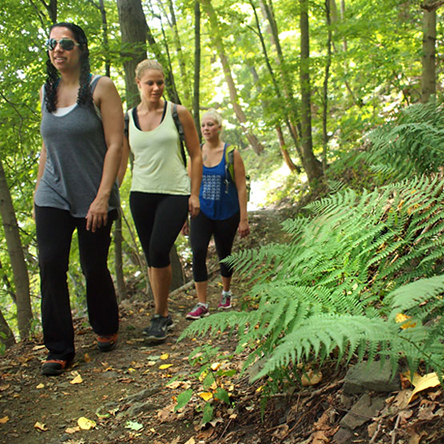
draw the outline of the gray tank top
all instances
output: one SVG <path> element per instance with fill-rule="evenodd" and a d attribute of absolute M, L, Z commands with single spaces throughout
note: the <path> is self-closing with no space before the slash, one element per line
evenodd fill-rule
<path fill-rule="evenodd" d="M 42 104 L 42 118 L 40 130 L 47 152 L 47 158 L 44 171 L 34 198 L 35 204 L 42 207 L 53 207 L 69 211 L 73 217 L 85 217 L 91 204 L 96 196 L 100 185 L 107 148 L 101 119 L 93 108 L 76 104 L 73 109 L 63 116 L 57 116 L 47 112 L 46 107 Z M 118 186 L 116 179 L 109 201 L 109 211 L 120 207 Z M 91 88 L 93 92 L 100 76 L 96 76 L 91 83 Z"/>

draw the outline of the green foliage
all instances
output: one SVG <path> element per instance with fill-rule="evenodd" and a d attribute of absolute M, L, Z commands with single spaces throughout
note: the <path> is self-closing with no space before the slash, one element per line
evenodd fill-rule
<path fill-rule="evenodd" d="M 310 214 L 283 222 L 283 229 L 293 238 L 290 242 L 265 246 L 257 250 L 240 251 L 227 259 L 243 277 L 254 282 L 251 294 L 257 301 L 257 308 L 248 312 L 233 312 L 218 314 L 191 324 L 181 337 L 237 329 L 238 351 L 248 347 L 251 352 L 245 365 L 251 365 L 259 356 L 267 362 L 256 378 L 272 374 L 275 379 L 281 370 L 295 363 L 316 359 L 325 360 L 336 349 L 338 362 L 343 359 L 389 357 L 394 365 L 400 358 L 405 358 L 413 370 L 422 360 L 440 374 L 444 365 L 444 354 L 442 345 L 444 302 L 444 252 L 443 248 L 444 218 L 442 207 L 444 200 L 444 182 L 424 178 L 398 182 L 360 195 L 352 190 L 345 190 L 310 204 L 304 209 Z M 400 312 L 411 317 L 410 329 L 396 322 L 396 316 Z"/>
<path fill-rule="evenodd" d="M 416 175 L 429 175 L 433 173 L 437 173 L 442 166 L 444 154 L 444 121 L 443 104 L 432 100 L 426 104 L 417 104 L 404 109 L 391 121 L 370 133 L 368 137 L 370 144 L 369 150 L 362 154 L 362 158 L 371 165 L 373 170 L 385 180 L 390 179 L 398 180 Z"/>

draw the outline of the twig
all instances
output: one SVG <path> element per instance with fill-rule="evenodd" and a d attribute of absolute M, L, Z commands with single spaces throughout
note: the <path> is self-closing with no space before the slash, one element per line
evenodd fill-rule
<path fill-rule="evenodd" d="M 380 421 L 378 424 L 378 425 L 377 429 L 372 437 L 371 442 L 370 440 L 369 444 L 372 444 L 376 442 L 376 439 L 378 435 L 382 425 Z"/>
<path fill-rule="evenodd" d="M 391 432 L 392 436 L 391 443 L 394 444 L 396 443 L 396 431 L 398 427 L 400 420 L 401 416 L 398 414 L 397 418 L 393 431 Z"/>

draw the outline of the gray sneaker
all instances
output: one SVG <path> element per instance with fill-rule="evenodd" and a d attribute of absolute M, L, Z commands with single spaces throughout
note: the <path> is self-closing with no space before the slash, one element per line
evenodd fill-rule
<path fill-rule="evenodd" d="M 143 333 L 149 342 L 158 343 L 163 342 L 169 335 L 168 329 L 169 330 L 173 329 L 174 324 L 170 314 L 168 316 L 164 317 L 156 313 L 152 318 L 148 327 L 143 330 Z"/>

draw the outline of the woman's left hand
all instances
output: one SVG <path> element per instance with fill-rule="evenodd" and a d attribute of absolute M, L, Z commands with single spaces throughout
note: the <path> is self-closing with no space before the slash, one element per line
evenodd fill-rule
<path fill-rule="evenodd" d="M 250 232 L 250 228 L 248 222 L 249 221 L 242 221 L 239 223 L 238 232 L 241 238 L 246 237 Z"/>
<path fill-rule="evenodd" d="M 189 212 L 192 218 L 197 216 L 199 214 L 200 208 L 200 204 L 199 197 L 194 195 L 191 195 L 189 198 Z"/>
<path fill-rule="evenodd" d="M 90 206 L 88 212 L 86 216 L 86 229 L 94 232 L 98 229 L 107 224 L 108 212 L 108 201 L 97 197 Z"/>

